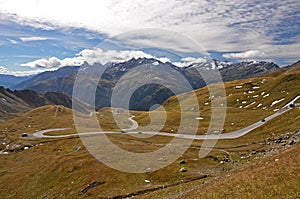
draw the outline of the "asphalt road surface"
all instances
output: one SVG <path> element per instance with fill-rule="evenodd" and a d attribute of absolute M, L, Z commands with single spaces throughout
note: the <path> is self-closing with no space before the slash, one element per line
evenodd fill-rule
<path fill-rule="evenodd" d="M 290 105 L 300 98 L 300 95 L 293 99 L 293 100 L 286 104 L 283 108 L 271 115 L 251 125 L 239 130 L 222 134 L 217 134 L 197 135 L 181 134 L 177 134 L 162 132 L 141 132 L 135 131 L 138 127 L 138 122 L 133 119 L 133 116 L 127 119 L 132 122 L 132 126 L 128 129 L 124 129 L 120 132 L 88 132 L 76 134 L 61 135 L 53 136 L 47 135 L 43 135 L 46 133 L 58 131 L 62 131 L 67 130 L 67 128 L 63 128 L 49 129 L 36 132 L 27 136 L 29 138 L 66 138 L 70 137 L 79 136 L 113 134 L 119 134 L 138 135 L 142 134 L 147 135 L 156 135 L 174 137 L 182 138 L 186 139 L 205 140 L 228 139 L 235 139 L 243 136 L 255 129 L 263 125 L 274 118 L 279 116 L 294 108 L 290 106 Z"/>

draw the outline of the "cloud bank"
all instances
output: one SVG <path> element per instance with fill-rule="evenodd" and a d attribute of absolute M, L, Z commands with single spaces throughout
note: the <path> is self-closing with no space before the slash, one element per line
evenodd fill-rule
<path fill-rule="evenodd" d="M 183 58 L 182 57 L 181 62 L 173 62 L 173 64 L 179 67 L 184 67 L 192 65 L 190 64 L 201 63 L 206 62 L 207 60 L 203 58 L 185 57 L 187 58 Z"/>
<path fill-rule="evenodd" d="M 1 11 L 18 14 L 13 19 L 21 24 L 25 24 L 35 28 L 54 29 L 58 26 L 63 27 L 77 27 L 89 29 L 113 37 L 122 33 L 136 29 L 151 28 L 158 28 L 171 30 L 185 35 L 191 38 L 197 42 L 207 51 L 230 52 L 245 52 L 254 49 L 264 52 L 265 58 L 280 58 L 288 60 L 294 60 L 300 57 L 294 53 L 300 49 L 300 18 L 299 14 L 300 0 L 288 0 L 284 1 L 280 0 L 266 1 L 254 0 L 250 1 L 246 0 L 226 0 L 222 1 L 200 0 L 187 0 L 183 1 L 171 0 L 125 0 L 119 1 L 115 0 L 61 1 L 57 0 L 47 1 L 43 1 L 29 0 L 25 1 L 13 0 L 2 0 L 0 4 Z"/>
<path fill-rule="evenodd" d="M 21 71 L 11 71 L 6 68 L 7 67 L 1 66 L 0 67 L 0 74 L 7 75 L 21 76 L 25 76 L 34 75 L 47 71 L 52 71 L 56 69 L 51 68 L 53 69 L 41 69 L 37 70 Z"/>
<path fill-rule="evenodd" d="M 0 74 L 3 74 L 8 73 L 8 69 L 6 67 L 2 66 L 0 66 Z"/>
<path fill-rule="evenodd" d="M 52 57 L 48 59 L 40 59 L 20 65 L 33 68 L 58 68 L 66 66 L 79 66 L 86 62 L 91 66 L 95 64 L 100 64 L 104 65 L 111 62 L 114 63 L 120 63 L 128 61 L 133 58 L 137 59 L 140 58 L 153 58 L 161 61 L 162 62 L 166 62 L 171 61 L 166 57 L 158 58 L 149 54 L 139 51 L 131 50 L 133 51 L 127 50 L 122 51 L 112 50 L 104 51 L 100 48 L 93 49 L 86 49 L 79 52 L 76 56 L 71 58 L 59 59 L 55 57 Z"/>
<path fill-rule="evenodd" d="M 252 50 L 248 51 L 239 53 L 231 53 L 223 54 L 223 57 L 229 59 L 246 60 L 253 59 L 257 59 L 261 58 L 265 56 L 264 53 L 263 53 L 258 50 Z"/>

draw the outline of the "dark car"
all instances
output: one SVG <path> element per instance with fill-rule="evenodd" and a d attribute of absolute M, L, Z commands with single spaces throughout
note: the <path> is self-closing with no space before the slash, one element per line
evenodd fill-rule
<path fill-rule="evenodd" d="M 263 119 L 262 118 L 261 122 L 265 122 L 267 120 Z"/>
<path fill-rule="evenodd" d="M 28 134 L 24 133 L 20 136 L 23 137 L 28 137 Z"/>
<path fill-rule="evenodd" d="M 295 104 L 293 103 L 289 105 L 292 109 L 293 108 L 295 107 Z"/>
<path fill-rule="evenodd" d="M 121 129 L 121 133 L 128 133 L 126 131 L 122 130 Z"/>

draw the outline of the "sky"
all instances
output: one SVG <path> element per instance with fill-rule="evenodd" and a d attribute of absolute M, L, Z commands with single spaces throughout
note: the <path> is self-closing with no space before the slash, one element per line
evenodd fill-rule
<path fill-rule="evenodd" d="M 16 0 L 0 0 L 0 73 L 6 74 L 23 75 L 35 74 L 47 70 L 51 70 L 68 65 L 79 65 L 83 62 L 104 64 L 110 61 L 118 62 L 125 61 L 133 57 L 141 57 L 156 58 L 162 61 L 169 61 L 183 65 L 193 62 L 200 62 L 209 57 L 215 59 L 227 61 L 240 61 L 257 60 L 272 61 L 282 66 L 291 64 L 299 60 L 300 40 L 300 0 L 267 0 L 263 1 L 255 0 L 222 0 L 218 1 L 204 0 L 93 0 L 80 1 L 76 0 L 28 0 L 24 1 Z M 164 49 L 167 45 L 169 49 Z"/>

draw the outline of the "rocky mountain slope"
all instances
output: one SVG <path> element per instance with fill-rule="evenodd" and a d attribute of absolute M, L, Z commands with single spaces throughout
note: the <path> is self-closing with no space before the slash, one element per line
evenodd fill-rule
<path fill-rule="evenodd" d="M 45 93 L 51 91 L 59 91 L 59 89 L 57 88 L 53 89 L 49 89 L 42 92 L 42 91 L 38 89 L 34 89 L 36 84 L 43 82 L 47 83 L 46 82 L 52 79 L 54 79 L 68 76 L 69 75 L 77 72 L 79 68 L 80 67 L 64 67 L 54 71 L 49 71 L 45 72 L 32 76 L 32 77 L 21 82 L 19 82 L 13 86 L 12 85 L 12 89 L 17 90 L 32 89 L 37 91 L 41 93 Z M 51 85 L 54 86 L 56 85 Z"/>
<path fill-rule="evenodd" d="M 61 92 L 48 92 L 45 94 L 40 94 L 34 91 L 30 90 L 12 91 L 9 89 L 5 89 L 4 87 L 0 87 L 0 120 L 6 120 L 11 118 L 21 113 L 31 110 L 31 109 L 47 105 L 61 105 L 70 108 L 72 107 L 72 100 L 70 96 Z"/>
<path fill-rule="evenodd" d="M 267 62 L 244 62 L 238 63 L 222 62 L 215 60 L 208 61 L 203 63 L 193 64 L 187 67 L 178 67 L 170 63 L 163 63 L 154 59 L 138 58 L 140 59 L 132 59 L 124 63 L 112 64 L 107 64 L 104 72 L 97 88 L 96 99 L 96 108 L 98 109 L 111 106 L 111 97 L 113 89 L 117 83 L 127 72 L 136 68 L 142 65 L 147 65 L 162 71 L 165 70 L 173 69 L 183 75 L 184 78 L 188 81 L 191 86 L 191 90 L 201 88 L 213 82 L 220 81 L 214 75 L 217 69 L 218 69 L 224 81 L 228 81 L 253 77 L 258 76 L 280 69 L 276 64 Z M 76 78 L 76 74 L 80 67 L 65 67 L 55 71 L 42 73 L 17 85 L 14 89 L 31 89 L 41 93 L 60 91 L 72 95 L 73 91 L 74 82 Z M 167 74 L 164 78 L 169 80 L 167 84 L 163 86 L 155 84 L 147 84 L 136 90 L 131 98 L 130 105 L 130 109 L 137 110 L 149 110 L 149 108 L 155 104 L 160 104 L 174 94 L 166 87 L 176 87 L 176 76 Z M 103 70 L 103 66 L 99 65 L 91 66 L 84 62 L 83 68 L 92 74 Z M 132 78 L 130 81 L 143 78 L 151 75 L 151 71 L 147 74 L 143 71 L 136 71 L 135 74 L 131 74 L 130 78 Z M 205 82 L 203 78 L 204 74 L 207 77 Z M 152 75 L 152 78 L 157 78 Z M 128 85 L 122 85 L 126 87 Z"/>

